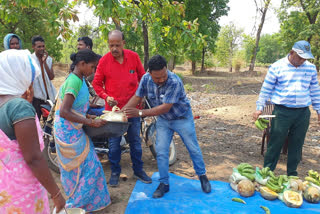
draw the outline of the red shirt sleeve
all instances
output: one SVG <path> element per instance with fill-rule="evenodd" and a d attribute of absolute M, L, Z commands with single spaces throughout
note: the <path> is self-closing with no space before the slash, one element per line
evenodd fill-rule
<path fill-rule="evenodd" d="M 103 86 L 104 86 L 105 75 L 104 74 L 104 68 L 108 67 L 104 64 L 106 64 L 106 57 L 102 57 L 99 62 L 96 72 L 94 76 L 94 79 L 92 83 L 93 87 L 96 92 L 98 96 L 105 100 L 108 96 Z"/>
<path fill-rule="evenodd" d="M 145 73 L 145 71 L 140 59 L 138 54 L 136 54 L 137 66 L 138 81 L 140 82 L 140 81 L 142 77 Z"/>

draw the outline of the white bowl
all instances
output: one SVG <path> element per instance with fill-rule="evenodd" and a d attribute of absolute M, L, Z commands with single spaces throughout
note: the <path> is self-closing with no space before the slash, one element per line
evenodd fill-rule
<path fill-rule="evenodd" d="M 58 213 L 56 213 L 56 208 L 54 208 L 53 213 L 53 214 L 85 214 L 85 210 L 84 210 L 80 208 L 66 208 L 67 212 L 68 213 L 66 213 L 64 209 L 62 210 Z"/>

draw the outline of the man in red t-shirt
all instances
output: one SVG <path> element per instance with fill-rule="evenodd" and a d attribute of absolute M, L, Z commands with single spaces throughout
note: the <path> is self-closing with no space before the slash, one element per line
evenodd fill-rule
<path fill-rule="evenodd" d="M 115 104 L 121 109 L 130 99 L 135 93 L 141 79 L 145 72 L 139 57 L 137 53 L 123 48 L 125 43 L 124 36 L 122 32 L 118 30 L 112 30 L 108 36 L 108 43 L 110 51 L 100 59 L 94 79 L 92 84 L 97 94 L 106 101 L 105 109 L 110 111 Z M 134 175 L 136 177 L 145 183 L 150 183 L 152 182 L 151 178 L 147 175 L 143 169 L 141 141 L 140 136 L 140 117 L 130 118 L 127 120 L 132 124 L 130 124 L 127 132 Z M 109 186 L 114 187 L 119 185 L 119 178 L 121 171 L 120 161 L 121 157 L 121 149 L 120 147 L 121 137 L 115 137 L 113 138 L 109 138 L 109 160 L 111 164 L 111 176 L 109 182 Z"/>

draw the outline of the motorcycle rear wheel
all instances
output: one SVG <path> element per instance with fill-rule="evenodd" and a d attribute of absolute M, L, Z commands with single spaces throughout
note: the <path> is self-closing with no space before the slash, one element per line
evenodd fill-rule
<path fill-rule="evenodd" d="M 155 123 L 151 123 L 147 129 L 146 135 L 146 139 L 148 143 L 150 151 L 156 160 L 156 146 L 155 148 L 156 140 L 156 132 Z M 174 164 L 176 161 L 177 160 L 176 153 L 175 141 L 173 137 L 172 140 L 170 144 L 169 153 L 169 164 L 170 166 Z"/>
<path fill-rule="evenodd" d="M 59 174 L 60 174 L 60 172 L 59 167 L 57 154 L 52 152 L 51 149 L 50 145 L 50 141 L 54 140 L 53 137 L 47 135 L 45 136 L 44 137 L 44 141 L 45 147 L 43 151 L 42 151 L 48 163 L 49 168 L 55 172 Z"/>

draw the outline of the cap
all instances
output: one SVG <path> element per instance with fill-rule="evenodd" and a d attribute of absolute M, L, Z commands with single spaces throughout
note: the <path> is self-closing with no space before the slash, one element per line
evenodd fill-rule
<path fill-rule="evenodd" d="M 293 45 L 292 50 L 295 51 L 301 58 L 306 59 L 314 59 L 314 57 L 311 52 L 311 47 L 309 42 L 302 40 L 297 42 Z"/>

